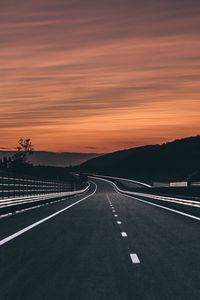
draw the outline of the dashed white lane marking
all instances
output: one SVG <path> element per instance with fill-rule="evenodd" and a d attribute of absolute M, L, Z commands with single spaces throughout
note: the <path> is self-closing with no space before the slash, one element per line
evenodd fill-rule
<path fill-rule="evenodd" d="M 140 261 L 136 253 L 130 253 L 130 257 L 133 264 L 140 264 Z M 107 194 L 108 201 L 110 205 L 110 208 L 111 206 L 113 212 L 117 212 L 114 210 L 114 207 L 111 202 Z M 127 238 L 127 233 L 125 232 L 121 232 L 121 236 L 125 238 L 126 236 Z M 121 221 L 117 221 L 117 224 L 121 225 L 122 223 Z M 116 218 L 119 216 L 116 214 L 114 214 L 114 217 Z"/>
<path fill-rule="evenodd" d="M 116 211 L 116 210 L 112 210 L 114 214 Z"/>
<path fill-rule="evenodd" d="M 130 254 L 130 255 L 132 262 L 132 263 L 137 264 L 141 263 L 140 262 L 139 258 L 138 258 L 137 254 L 133 253 Z"/>
<path fill-rule="evenodd" d="M 125 232 L 121 232 L 122 237 L 127 237 L 127 233 Z"/>
<path fill-rule="evenodd" d="M 9 236 L 1 240 L 0 241 L 0 246 L 19 236 L 30 230 L 35 227 L 58 215 L 74 206 L 83 201 L 92 196 L 96 193 L 97 187 L 98 186 L 94 183 L 95 184 L 95 188 L 94 192 L 93 192 L 89 195 L 81 199 L 66 207 L 65 208 L 58 211 L 52 214 L 47 217 L 36 222 Z"/>

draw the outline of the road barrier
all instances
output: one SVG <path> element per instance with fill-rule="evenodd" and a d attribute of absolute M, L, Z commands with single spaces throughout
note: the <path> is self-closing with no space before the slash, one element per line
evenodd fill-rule
<path fill-rule="evenodd" d="M 199 187 L 200 187 L 200 182 L 192 182 L 191 181 L 190 186 Z"/>
<path fill-rule="evenodd" d="M 188 187 L 188 182 L 186 181 L 182 181 L 178 182 L 170 182 L 170 187 Z"/>
<path fill-rule="evenodd" d="M 200 182 L 196 182 L 184 181 L 180 181 L 176 182 L 155 182 L 153 183 L 153 187 L 173 187 L 171 188 L 176 187 L 192 187 L 190 186 L 198 187 L 200 186 Z"/>
<path fill-rule="evenodd" d="M 115 190 L 122 194 L 133 197 L 133 199 L 159 207 L 167 209 L 194 219 L 199 220 L 200 220 L 200 200 L 196 201 L 188 199 L 184 199 L 176 197 L 177 196 L 170 197 L 158 195 L 156 195 L 148 193 L 135 192 L 124 190 L 118 187 L 116 183 L 112 182 L 112 180 L 109 180 L 101 177 L 95 176 L 88 176 L 91 178 L 97 178 L 97 179 L 105 181 L 112 184 L 114 186 Z M 151 191 L 149 188 L 149 192 Z"/>
<path fill-rule="evenodd" d="M 69 182 L 54 180 L 43 179 L 11 173 L 0 172 L 0 215 L 3 213 L 9 213 L 17 210 L 23 208 L 28 208 L 34 205 L 39 205 L 43 203 L 47 203 L 55 199 L 66 197 L 85 192 L 89 187 L 86 182 L 77 182 L 73 181 Z"/>
<path fill-rule="evenodd" d="M 170 185 L 170 183 L 164 182 L 153 182 L 153 187 L 169 187 Z"/>
<path fill-rule="evenodd" d="M 60 193 L 64 192 L 73 191 L 74 189 L 78 189 L 82 186 L 81 185 L 76 183 L 76 187 L 74 183 L 75 182 L 67 182 L 55 180 L 42 179 L 34 178 L 36 177 L 25 176 L 17 174 L 11 173 L 0 172 L 0 199 L 17 197 L 22 196 L 38 195 L 41 194 Z"/>
<path fill-rule="evenodd" d="M 150 185 L 146 183 L 130 179 L 118 177 L 107 176 L 105 175 L 91 174 L 87 174 L 90 176 L 94 176 L 95 178 L 95 176 L 99 178 L 103 178 L 107 179 L 116 180 L 122 182 L 126 182 L 127 184 L 127 182 L 134 185 L 134 186 L 141 187 L 151 188 L 151 185 Z"/>

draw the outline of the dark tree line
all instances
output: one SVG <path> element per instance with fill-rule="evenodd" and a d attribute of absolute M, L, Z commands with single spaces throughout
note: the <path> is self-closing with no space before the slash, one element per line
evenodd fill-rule
<path fill-rule="evenodd" d="M 29 138 L 24 139 L 20 138 L 16 148 L 16 152 L 12 156 L 8 157 L 4 157 L 0 162 L 0 170 L 8 172 L 12 172 L 17 173 L 22 175 L 26 175 L 48 179 L 75 182 L 77 183 L 84 182 L 88 179 L 83 176 L 75 176 L 72 171 L 73 171 L 73 167 L 60 167 L 44 166 L 38 165 L 40 166 L 35 166 L 28 161 L 28 159 L 34 152 L 34 146 Z"/>
<path fill-rule="evenodd" d="M 19 172 L 23 171 L 27 169 L 30 169 L 32 165 L 28 162 L 28 156 L 32 154 L 34 150 L 34 147 L 30 139 L 28 138 L 25 139 L 21 138 L 20 138 L 17 145 L 16 150 L 16 151 L 12 156 L 8 157 L 3 157 L 2 161 L 1 159 L 0 162 L 0 169 L 10 171 L 19 171 Z"/>

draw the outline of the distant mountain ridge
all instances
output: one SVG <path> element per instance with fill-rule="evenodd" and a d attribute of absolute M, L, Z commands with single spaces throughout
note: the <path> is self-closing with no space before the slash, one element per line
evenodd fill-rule
<path fill-rule="evenodd" d="M 91 159 L 100 155 L 101 154 L 91 153 L 82 153 L 64 152 L 56 153 L 58 152 L 39 151 L 35 151 L 30 157 L 29 155 L 29 160 L 32 164 L 37 165 L 49 166 L 62 167 L 74 166 L 80 164 L 81 164 L 89 159 Z M 16 151 L 0 151 L 0 159 L 1 159 L 6 156 L 8 157 L 13 155 Z"/>
<path fill-rule="evenodd" d="M 147 182 L 154 181 L 163 181 L 180 180 L 193 179 L 200 180 L 200 136 L 190 137 L 169 142 L 159 145 L 149 145 L 115 152 L 103 155 L 100 157 L 94 158 L 80 165 L 77 169 L 86 172 L 93 172 L 99 174 L 118 176 L 130 178 L 137 180 L 142 180 Z"/>

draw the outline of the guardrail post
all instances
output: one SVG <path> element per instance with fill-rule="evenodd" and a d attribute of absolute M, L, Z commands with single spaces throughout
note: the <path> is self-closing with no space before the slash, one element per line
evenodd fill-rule
<path fill-rule="evenodd" d="M 16 177 L 13 176 L 14 180 L 13 187 L 14 198 L 16 195 Z"/>
<path fill-rule="evenodd" d="M 1 178 L 2 180 L 1 179 L 2 186 L 2 199 L 4 199 L 4 181 L 3 174 Z"/>

